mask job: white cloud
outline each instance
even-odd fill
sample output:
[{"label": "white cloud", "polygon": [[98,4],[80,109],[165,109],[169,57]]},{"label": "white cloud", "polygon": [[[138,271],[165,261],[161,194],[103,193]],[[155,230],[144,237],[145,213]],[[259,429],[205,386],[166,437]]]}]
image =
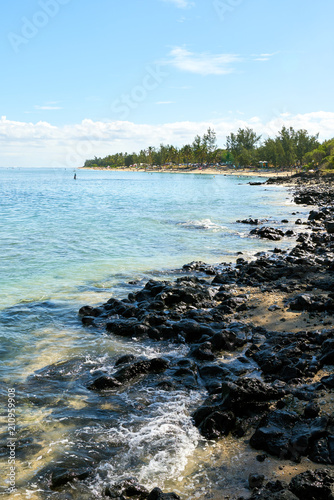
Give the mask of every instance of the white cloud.
[{"label": "white cloud", "polygon": [[269,53],[257,54],[253,54],[252,56],[255,61],[260,61],[264,62],[269,60],[275,55],[279,53],[277,52],[273,52],[275,53]]},{"label": "white cloud", "polygon": [[220,75],[232,73],[234,70],[232,64],[241,61],[240,56],[233,54],[225,54],[193,53],[182,47],[175,47],[170,51],[168,59],[164,61],[164,64],[170,65],[182,71],[204,75]]},{"label": "white cloud", "polygon": [[0,167],[13,166],[50,166],[75,167],[82,166],[86,159],[118,152],[137,151],[150,145],[158,147],[160,143],[180,146],[192,142],[196,134],[202,135],[210,126],[216,131],[219,146],[224,147],[227,135],[247,126],[253,128],[257,133],[274,137],[283,125],[297,129],[305,129],[311,134],[320,133],[320,140],[328,139],[333,137],[334,123],[334,112],[320,111],[295,115],[284,113],[274,115],[270,120],[264,121],[255,116],[248,119],[235,115],[224,119],[218,118],[210,121],[194,122],[188,121],[162,124],[158,125],[138,124],[126,121],[104,121],[96,122],[87,118],[78,124],[56,127],[45,121],[40,121],[36,123],[12,121],[3,116],[0,120]]},{"label": "white cloud", "polygon": [[184,9],[194,6],[194,2],[187,0],[161,0],[175,5],[177,8]]}]

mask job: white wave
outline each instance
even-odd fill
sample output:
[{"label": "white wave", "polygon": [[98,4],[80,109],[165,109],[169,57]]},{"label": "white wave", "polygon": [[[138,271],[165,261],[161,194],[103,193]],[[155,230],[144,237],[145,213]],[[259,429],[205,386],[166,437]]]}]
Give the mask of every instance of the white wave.
[{"label": "white wave", "polygon": [[208,230],[217,231],[221,231],[227,229],[225,226],[220,225],[213,222],[209,219],[203,219],[201,220],[191,220],[177,223],[178,226],[181,226],[185,228],[191,229]]},{"label": "white wave", "polygon": [[[116,483],[130,476],[135,478],[149,489],[158,485],[163,488],[165,481],[169,481],[172,476],[182,480],[182,473],[186,467],[189,459],[194,452],[201,438],[197,428],[195,427],[187,409],[202,400],[202,395],[195,391],[189,394],[182,391],[173,391],[173,394],[151,388],[141,392],[141,398],[153,401],[147,406],[142,415],[129,415],[128,421],[123,421],[120,427],[109,429],[103,438],[119,448],[116,460],[105,463],[100,469],[106,473],[111,483]],[[96,492],[100,491],[98,478],[92,488]]]}]

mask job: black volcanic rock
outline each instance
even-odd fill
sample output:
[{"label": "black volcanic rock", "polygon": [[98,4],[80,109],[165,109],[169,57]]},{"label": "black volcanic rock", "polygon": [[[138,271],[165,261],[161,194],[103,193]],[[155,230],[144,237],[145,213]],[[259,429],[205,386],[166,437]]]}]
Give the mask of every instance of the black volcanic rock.
[{"label": "black volcanic rock", "polygon": [[275,241],[282,239],[282,238],[285,234],[282,230],[274,228],[268,227],[260,227],[262,228],[257,228],[250,231],[250,235],[254,235],[263,238]]}]

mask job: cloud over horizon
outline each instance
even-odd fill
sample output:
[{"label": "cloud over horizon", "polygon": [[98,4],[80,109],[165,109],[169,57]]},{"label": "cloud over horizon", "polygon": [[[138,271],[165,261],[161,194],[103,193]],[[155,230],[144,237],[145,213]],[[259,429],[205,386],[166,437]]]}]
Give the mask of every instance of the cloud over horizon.
[{"label": "cloud over horizon", "polygon": [[81,123],[57,127],[43,120],[36,123],[12,121],[3,116],[0,120],[0,167],[15,166],[25,166],[77,167],[82,166],[85,160],[97,156],[104,156],[118,152],[137,152],[141,149],[151,146],[158,147],[161,143],[179,146],[192,142],[196,134],[204,134],[210,126],[216,131],[218,146],[224,147],[227,135],[241,128],[249,127],[265,137],[269,135],[274,138],[283,125],[297,129],[305,129],[313,135],[319,132],[321,140],[332,138],[334,127],[334,112],[319,111],[303,114],[295,114],[283,113],[277,114],[266,122],[256,116],[248,119],[238,116],[224,119],[196,122],[186,121],[153,125],[143,124],[137,124],[127,121],[94,121],[90,119],[84,119]]}]

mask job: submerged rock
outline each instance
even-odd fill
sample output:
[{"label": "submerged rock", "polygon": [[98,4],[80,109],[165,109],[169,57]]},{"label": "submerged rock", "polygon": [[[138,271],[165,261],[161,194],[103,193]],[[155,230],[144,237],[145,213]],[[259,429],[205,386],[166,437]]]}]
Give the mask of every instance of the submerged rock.
[{"label": "submerged rock", "polygon": [[103,375],[98,378],[91,384],[88,387],[88,389],[97,391],[104,390],[113,389],[121,386],[123,384],[113,377],[105,376],[107,375]]},{"label": "submerged rock", "polygon": [[135,500],[146,500],[149,496],[149,492],[144,486],[140,485],[136,479],[131,478],[123,481],[119,483],[112,485],[108,485],[104,490],[104,494],[107,498],[122,499],[132,498]]},{"label": "submerged rock", "polygon": [[50,489],[57,489],[66,484],[73,481],[77,480],[81,481],[87,479],[90,475],[92,471],[90,468],[86,468],[77,468],[69,470],[64,468],[56,468],[52,473],[50,483]]}]

